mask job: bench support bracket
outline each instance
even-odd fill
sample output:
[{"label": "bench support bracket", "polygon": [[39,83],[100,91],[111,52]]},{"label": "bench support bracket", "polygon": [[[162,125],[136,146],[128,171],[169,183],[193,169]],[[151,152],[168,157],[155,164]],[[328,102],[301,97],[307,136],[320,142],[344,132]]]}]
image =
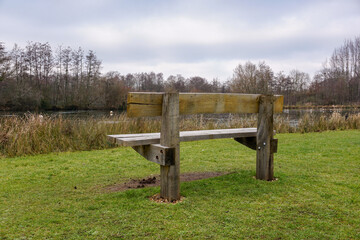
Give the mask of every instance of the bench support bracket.
[{"label": "bench support bracket", "polygon": [[256,150],[256,137],[244,137],[240,138],[234,138],[234,140],[241,144],[242,144],[251,149]]},{"label": "bench support bracket", "polygon": [[153,162],[161,165],[166,166],[174,165],[175,153],[175,148],[166,147],[159,144],[153,144],[149,145],[133,146],[132,148],[146,159]]}]

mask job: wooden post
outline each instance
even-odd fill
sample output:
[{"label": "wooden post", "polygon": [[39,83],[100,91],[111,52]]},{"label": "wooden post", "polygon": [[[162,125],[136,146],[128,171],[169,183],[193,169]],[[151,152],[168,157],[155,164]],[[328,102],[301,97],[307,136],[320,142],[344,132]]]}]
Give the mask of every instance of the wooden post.
[{"label": "wooden post", "polygon": [[273,111],[274,97],[262,95],[259,100],[259,108],[257,128],[257,138],[256,149],[257,153],[256,168],[256,178],[262,180],[273,180],[273,152],[271,147],[273,138]]},{"label": "wooden post", "polygon": [[171,148],[175,148],[175,152],[173,155],[175,159],[172,162],[175,164],[168,166],[160,166],[160,175],[161,187],[160,196],[171,201],[180,199],[180,161],[179,120],[179,93],[165,93],[163,97],[162,110],[162,121],[160,139],[160,145]]}]

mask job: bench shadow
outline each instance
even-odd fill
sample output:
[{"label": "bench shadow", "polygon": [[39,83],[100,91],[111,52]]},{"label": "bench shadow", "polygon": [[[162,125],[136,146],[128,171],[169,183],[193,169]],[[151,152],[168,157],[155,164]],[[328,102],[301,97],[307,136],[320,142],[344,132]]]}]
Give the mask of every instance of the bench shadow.
[{"label": "bench shadow", "polygon": [[248,170],[240,170],[235,172],[229,173],[221,176],[189,182],[181,182],[181,195],[186,197],[195,196],[210,196],[219,197],[227,195],[242,196],[257,196],[274,192],[283,191],[281,178],[280,180],[278,177],[276,181],[264,181],[255,179],[255,175],[254,171]]},{"label": "bench shadow", "polygon": [[[255,179],[255,172],[251,170],[241,170],[234,172],[213,172],[191,173],[186,173],[182,174],[181,188],[180,192],[183,197],[188,198],[186,197],[214,198],[227,196],[240,197],[255,197],[266,194],[287,191],[283,187],[283,183],[280,177],[275,181],[264,181]],[[105,187],[105,192],[124,192],[121,195],[131,199],[143,196],[148,197],[159,192],[159,184],[160,186],[159,176],[151,176],[151,177],[140,179],[132,179],[128,182]]]}]

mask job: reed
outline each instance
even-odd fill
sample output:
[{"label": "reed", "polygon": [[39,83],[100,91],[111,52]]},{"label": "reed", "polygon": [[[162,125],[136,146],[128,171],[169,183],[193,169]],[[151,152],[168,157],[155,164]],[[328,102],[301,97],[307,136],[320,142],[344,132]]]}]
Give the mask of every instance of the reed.
[{"label": "reed", "polygon": [[[52,152],[75,151],[99,149],[115,147],[107,141],[106,135],[111,134],[156,132],[160,131],[160,118],[156,117],[152,118],[127,118],[125,114],[122,114],[110,117],[79,119],[71,119],[59,117],[54,117],[32,114],[28,114],[23,117],[18,117],[0,118],[0,157],[7,157],[39,154]],[[331,116],[321,115],[317,117],[307,114],[300,118],[297,125],[292,124],[288,118],[281,115],[275,115],[274,122],[274,128],[278,133],[309,132],[316,132],[330,130],[360,129],[360,114],[349,115],[346,119],[338,113],[334,112]],[[229,115],[224,118],[210,118],[203,115],[196,115],[189,117],[182,117],[180,124],[180,130],[212,129],[229,128],[256,127],[257,121],[257,115],[249,114],[241,115]]]}]

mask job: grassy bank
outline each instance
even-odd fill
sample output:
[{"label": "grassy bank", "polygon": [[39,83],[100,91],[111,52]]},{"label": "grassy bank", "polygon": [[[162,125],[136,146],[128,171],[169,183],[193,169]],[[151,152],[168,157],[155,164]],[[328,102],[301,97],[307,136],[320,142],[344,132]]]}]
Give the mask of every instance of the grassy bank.
[{"label": "grassy bank", "polygon": [[255,180],[255,152],[229,139],[181,143],[181,172],[208,171],[232,172],[232,174],[191,182],[182,183],[181,192],[186,200],[177,204],[160,204],[149,201],[147,197],[159,192],[159,187],[130,190],[119,192],[107,192],[107,186],[124,182],[132,178],[140,178],[159,173],[158,165],[144,160],[130,148],[121,148],[88,152],[58,153],[28,157],[6,158],[0,159],[0,239],[208,239],[360,239],[360,180],[358,176],[360,171],[360,130],[299,134],[278,134],[279,142],[279,150],[275,157],[275,175],[279,181],[269,182]]},{"label": "grassy bank", "polygon": [[[112,147],[106,139],[107,134],[133,133],[148,132],[156,132],[160,131],[160,118],[140,119],[129,119],[124,114],[112,117],[80,119],[66,119],[57,117],[53,118],[48,116],[32,115],[31,114],[24,117],[20,117],[0,118],[0,156],[7,157],[56,152],[85,150],[102,149]],[[304,115],[299,121],[297,126],[291,124],[288,118],[281,115],[276,115],[274,121],[274,128],[278,133],[297,132],[316,132],[330,130],[360,129],[360,114],[355,114],[351,115],[346,118],[335,112],[330,117],[326,115],[316,116]],[[211,118],[206,118],[201,115],[197,115],[190,117],[182,118],[180,125],[181,130],[213,129],[222,128],[231,128],[256,127],[257,115],[252,114],[240,116],[238,115],[232,115],[222,120]]]}]

